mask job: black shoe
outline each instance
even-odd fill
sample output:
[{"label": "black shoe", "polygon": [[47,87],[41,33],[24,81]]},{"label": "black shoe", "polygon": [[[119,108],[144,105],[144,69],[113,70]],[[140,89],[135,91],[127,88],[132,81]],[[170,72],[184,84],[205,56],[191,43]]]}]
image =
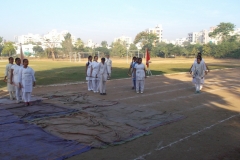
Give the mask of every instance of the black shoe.
[{"label": "black shoe", "polygon": [[134,88],[135,87],[132,87],[132,91]]},{"label": "black shoe", "polygon": [[100,95],[105,95],[102,93],[100,93]]},{"label": "black shoe", "polygon": [[106,93],[103,93],[103,95],[106,95]]}]

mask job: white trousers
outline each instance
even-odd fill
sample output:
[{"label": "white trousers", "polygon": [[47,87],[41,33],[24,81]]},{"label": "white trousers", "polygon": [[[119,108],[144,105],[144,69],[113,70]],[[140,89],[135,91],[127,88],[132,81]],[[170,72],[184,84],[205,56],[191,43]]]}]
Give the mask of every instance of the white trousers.
[{"label": "white trousers", "polygon": [[90,90],[88,91],[93,90],[92,81],[93,80],[88,80],[87,84],[88,86],[88,90]]},{"label": "white trousers", "polygon": [[202,88],[202,84],[200,82],[199,84],[195,84],[196,91],[200,91]]},{"label": "white trousers", "polygon": [[20,88],[17,86],[15,86],[15,90],[16,100],[20,101],[18,100],[20,100],[20,96],[22,95],[21,88]]},{"label": "white trousers", "polygon": [[23,98],[24,102],[30,102],[31,100],[31,92],[23,92]]},{"label": "white trousers", "polygon": [[98,91],[99,87],[98,89],[99,84],[99,80],[98,79],[94,79],[93,81],[92,79],[92,88],[94,92],[98,92]]},{"label": "white trousers", "polygon": [[14,91],[9,91],[10,100],[13,100],[15,97]]},{"label": "white trousers", "polygon": [[142,80],[136,80],[136,91],[139,92],[139,91],[143,92],[144,90],[144,82],[146,81]]},{"label": "white trousers", "polygon": [[100,81],[99,84],[99,89],[100,93],[106,93],[106,81]]},{"label": "white trousers", "polygon": [[108,76],[110,79],[111,75],[111,66],[107,66],[107,68],[109,76]]}]

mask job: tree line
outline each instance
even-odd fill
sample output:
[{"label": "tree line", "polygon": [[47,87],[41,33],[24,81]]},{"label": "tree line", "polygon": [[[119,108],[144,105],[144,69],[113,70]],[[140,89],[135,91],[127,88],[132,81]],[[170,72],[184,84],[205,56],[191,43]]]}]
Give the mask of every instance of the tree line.
[{"label": "tree line", "polygon": [[[206,44],[191,44],[187,41],[181,46],[159,42],[156,34],[150,33],[143,31],[137,34],[132,45],[125,42],[119,40],[108,45],[106,40],[101,42],[101,47],[94,47],[92,48],[84,46],[83,42],[79,37],[73,45],[71,36],[70,32],[66,34],[61,44],[62,48],[58,48],[54,46],[54,42],[47,40],[45,45],[47,46],[45,50],[37,43],[33,48],[37,56],[48,58],[63,58],[68,57],[70,52],[80,52],[82,56],[86,53],[86,55],[91,54],[97,54],[104,55],[109,54],[112,56],[122,57],[126,57],[129,52],[131,51],[135,54],[128,54],[130,55],[136,55],[137,52],[144,53],[147,48],[149,50],[152,57],[165,57],[163,58],[180,56],[191,57],[196,55],[196,53],[201,52],[205,56],[210,56],[216,58],[240,58],[240,40],[239,35],[232,34],[235,28],[235,25],[231,23],[220,23],[214,31],[209,34],[209,36],[214,38],[219,39],[218,44],[215,44],[210,42]],[[0,37],[0,52],[1,56],[10,56],[16,54],[16,49],[12,42],[7,42],[3,43],[3,39],[4,38]],[[140,51],[136,46],[138,43],[142,45]]]}]

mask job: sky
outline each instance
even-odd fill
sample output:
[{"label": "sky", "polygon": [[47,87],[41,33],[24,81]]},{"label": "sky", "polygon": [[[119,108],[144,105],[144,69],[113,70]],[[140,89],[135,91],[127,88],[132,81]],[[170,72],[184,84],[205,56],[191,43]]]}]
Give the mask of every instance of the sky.
[{"label": "sky", "polygon": [[200,31],[204,29],[208,29],[212,26],[215,26],[222,22],[230,22],[236,25],[236,28],[240,28],[240,0],[147,0],[64,0],[0,0],[0,36],[9,41],[13,41],[15,36],[23,35],[28,33],[44,35],[53,29],[57,29],[57,31],[67,30],[77,38],[81,38],[85,42],[89,39],[91,39],[98,44],[105,40],[110,44],[114,39],[123,35],[131,37],[133,40],[138,33],[148,28],[154,28],[157,24],[161,24],[163,27],[163,39],[174,40],[177,38],[187,37],[188,33],[193,32]]}]

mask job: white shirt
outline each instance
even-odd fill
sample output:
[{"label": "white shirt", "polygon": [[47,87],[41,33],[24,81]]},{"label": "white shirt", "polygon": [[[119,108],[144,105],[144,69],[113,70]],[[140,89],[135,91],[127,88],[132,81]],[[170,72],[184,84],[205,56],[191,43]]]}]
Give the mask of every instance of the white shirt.
[{"label": "white shirt", "polygon": [[13,71],[13,79],[12,79],[14,83],[17,83],[18,82],[19,72],[22,67],[22,65],[20,65],[14,64],[16,65],[12,65],[11,68]]},{"label": "white shirt", "polygon": [[106,65],[112,67],[112,60],[107,58],[106,59],[105,63],[108,64]]}]

